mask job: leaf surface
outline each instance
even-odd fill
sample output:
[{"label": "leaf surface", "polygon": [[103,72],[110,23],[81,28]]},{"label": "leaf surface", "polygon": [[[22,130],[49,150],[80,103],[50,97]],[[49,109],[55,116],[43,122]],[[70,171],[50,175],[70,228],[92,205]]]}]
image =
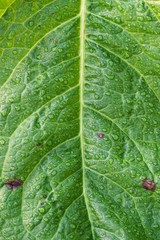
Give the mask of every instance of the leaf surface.
[{"label": "leaf surface", "polygon": [[[160,56],[160,1],[116,0],[103,0],[99,1],[85,0],[33,0],[18,0],[14,1],[0,1],[0,72],[0,170],[1,174],[0,205],[0,240],[110,240],[155,240],[160,238],[160,203],[159,184],[160,172],[159,168],[160,156]],[[155,191],[146,191],[140,183],[147,178],[155,182],[157,186]],[[14,187],[10,184],[19,185]]]}]

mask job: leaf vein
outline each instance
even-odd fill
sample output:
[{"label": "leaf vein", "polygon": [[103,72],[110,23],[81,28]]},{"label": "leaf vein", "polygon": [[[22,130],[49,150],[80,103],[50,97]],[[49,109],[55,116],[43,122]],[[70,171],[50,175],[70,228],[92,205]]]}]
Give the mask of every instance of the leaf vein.
[{"label": "leaf vein", "polygon": [[145,76],[137,69],[127,61],[119,55],[109,49],[98,43],[93,40],[91,40],[87,38],[87,41],[92,43],[102,48],[103,49],[104,49],[112,54],[116,56],[122,60],[124,62],[138,73],[145,81],[147,85],[151,90],[154,94],[158,101],[160,101],[159,97],[158,96],[149,84],[145,78]]},{"label": "leaf vein", "polygon": [[61,27],[62,27],[68,23],[74,20],[78,20],[76,19],[80,16],[78,15],[77,15],[72,18],[68,20],[57,26],[53,29],[48,32],[44,35],[36,42],[34,44],[29,50],[22,58],[17,64],[14,68],[12,72],[8,78],[1,87],[1,88],[5,86],[7,82],[11,79],[15,72],[17,68],[29,54],[34,48],[35,47],[36,47],[39,42],[40,44],[40,40],[41,41],[48,35],[54,31],[55,31]]},{"label": "leaf vein", "polygon": [[154,178],[154,173],[152,171],[149,167],[145,160],[144,159],[143,155],[140,150],[138,146],[137,145],[137,144],[134,139],[131,138],[118,124],[112,119],[101,112],[92,107],[91,107],[87,105],[86,106],[87,108],[97,113],[103,117],[110,121],[116,126],[117,126],[118,129],[120,129],[120,131],[124,133],[130,140],[133,144],[134,142],[134,144],[136,148],[140,154],[143,160],[143,161],[148,169]]}]

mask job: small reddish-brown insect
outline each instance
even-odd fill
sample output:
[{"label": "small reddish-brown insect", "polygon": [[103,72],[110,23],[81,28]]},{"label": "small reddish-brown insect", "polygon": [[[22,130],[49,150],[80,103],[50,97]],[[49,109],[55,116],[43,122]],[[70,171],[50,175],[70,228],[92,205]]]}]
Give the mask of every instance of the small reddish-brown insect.
[{"label": "small reddish-brown insect", "polygon": [[149,179],[146,179],[142,180],[142,187],[147,190],[152,190],[153,192],[156,188],[156,183],[153,181]]},{"label": "small reddish-brown insect", "polygon": [[21,180],[17,179],[13,179],[9,180],[3,184],[9,189],[12,190],[17,188],[23,185],[23,182]]},{"label": "small reddish-brown insect", "polygon": [[97,134],[98,138],[104,138],[105,134],[104,136],[104,133],[99,133]]}]

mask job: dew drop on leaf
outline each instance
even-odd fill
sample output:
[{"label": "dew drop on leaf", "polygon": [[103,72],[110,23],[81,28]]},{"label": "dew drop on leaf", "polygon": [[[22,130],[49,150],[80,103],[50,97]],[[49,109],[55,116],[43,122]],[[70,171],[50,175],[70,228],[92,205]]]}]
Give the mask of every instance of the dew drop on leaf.
[{"label": "dew drop on leaf", "polygon": [[51,175],[54,176],[57,174],[57,171],[54,170]]},{"label": "dew drop on leaf", "polygon": [[1,139],[3,140],[0,140],[0,145],[4,145],[5,144],[5,140]]},{"label": "dew drop on leaf", "polygon": [[113,163],[113,159],[109,159],[109,164],[112,165]]},{"label": "dew drop on leaf", "polygon": [[17,51],[15,50],[13,50],[13,54],[16,55],[17,53]]},{"label": "dew drop on leaf", "polygon": [[45,211],[45,209],[43,208],[39,208],[39,212],[41,213],[44,213]]},{"label": "dew drop on leaf", "polygon": [[34,23],[33,21],[29,21],[28,25],[31,27],[35,24]]}]

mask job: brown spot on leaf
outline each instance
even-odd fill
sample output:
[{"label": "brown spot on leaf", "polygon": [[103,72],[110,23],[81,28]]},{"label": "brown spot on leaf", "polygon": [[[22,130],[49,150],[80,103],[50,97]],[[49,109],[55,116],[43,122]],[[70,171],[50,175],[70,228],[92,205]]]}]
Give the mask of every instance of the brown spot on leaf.
[{"label": "brown spot on leaf", "polygon": [[40,142],[36,144],[36,147],[41,147],[42,146],[42,142],[41,144]]},{"label": "brown spot on leaf", "polygon": [[149,179],[146,179],[142,180],[142,187],[147,190],[152,190],[153,192],[156,188],[156,183],[153,181]]},{"label": "brown spot on leaf", "polygon": [[47,195],[45,194],[44,193],[43,198],[47,198]]},{"label": "brown spot on leaf", "polygon": [[23,184],[23,182],[19,179],[13,179],[9,180],[3,184],[9,189],[12,190],[22,186]]}]

